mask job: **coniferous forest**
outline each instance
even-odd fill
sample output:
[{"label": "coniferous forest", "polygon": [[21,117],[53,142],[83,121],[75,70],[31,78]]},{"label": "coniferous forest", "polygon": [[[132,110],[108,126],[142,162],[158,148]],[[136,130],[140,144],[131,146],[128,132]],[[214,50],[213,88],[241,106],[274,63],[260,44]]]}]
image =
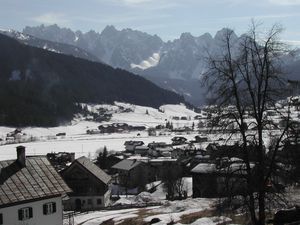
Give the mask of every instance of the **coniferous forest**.
[{"label": "coniferous forest", "polygon": [[172,92],[160,88],[149,81],[139,76],[120,69],[115,69],[107,65],[52,52],[22,44],[15,40],[4,35],[0,35],[0,117],[0,125],[11,126],[54,126],[72,119],[74,114],[81,110],[76,103],[112,103],[115,101],[122,101],[134,104],[156,107],[168,103],[177,103],[184,102],[183,97]]}]

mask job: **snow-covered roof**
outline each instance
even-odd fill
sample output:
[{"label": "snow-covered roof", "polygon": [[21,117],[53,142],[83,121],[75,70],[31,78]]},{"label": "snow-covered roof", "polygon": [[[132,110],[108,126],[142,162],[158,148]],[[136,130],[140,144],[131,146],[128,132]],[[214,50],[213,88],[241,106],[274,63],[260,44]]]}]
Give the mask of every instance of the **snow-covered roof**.
[{"label": "snow-covered roof", "polygon": [[141,145],[143,146],[135,146],[135,148],[133,149],[138,150],[149,150],[149,147],[147,146]]},{"label": "snow-covered roof", "polygon": [[189,145],[190,144],[182,144],[180,145],[174,145],[174,148],[184,149],[191,148]]},{"label": "snow-covered roof", "polygon": [[176,159],[174,159],[170,157],[157,157],[159,158],[151,159],[150,162],[165,162],[163,161],[169,162],[173,162],[178,160]]},{"label": "snow-covered roof", "polygon": [[157,151],[164,152],[169,151],[173,151],[173,150],[172,146],[167,146],[165,147],[156,147],[155,150]]},{"label": "snow-covered roof", "polygon": [[149,159],[149,157],[138,155],[135,155],[131,156],[127,159],[129,160],[133,160],[144,161],[148,161]]},{"label": "snow-covered roof", "polygon": [[[224,173],[237,174],[245,174],[246,172],[246,164],[244,163],[237,162],[235,163],[231,163],[230,165],[218,168],[217,168],[216,164],[210,163],[200,163],[190,171],[193,173],[201,173],[205,174],[214,173],[216,172],[226,174]],[[254,164],[250,164],[250,168],[254,168]]]},{"label": "snow-covered roof", "polygon": [[213,173],[217,171],[216,164],[208,163],[200,163],[190,171],[193,173]]},{"label": "snow-covered roof", "polygon": [[121,161],[113,166],[111,167],[114,169],[116,169],[128,171],[140,165],[142,162],[135,159],[133,160],[132,160],[125,159]]}]

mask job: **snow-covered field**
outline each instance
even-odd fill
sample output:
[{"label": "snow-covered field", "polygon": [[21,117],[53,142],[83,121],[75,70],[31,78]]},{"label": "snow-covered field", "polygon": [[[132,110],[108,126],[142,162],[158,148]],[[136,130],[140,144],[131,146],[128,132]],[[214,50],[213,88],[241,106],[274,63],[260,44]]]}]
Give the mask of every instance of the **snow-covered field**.
[{"label": "snow-covered field", "polygon": [[[82,116],[75,119],[69,124],[51,128],[29,127],[23,128],[22,132],[26,134],[27,139],[32,139],[32,142],[20,143],[27,148],[27,155],[44,155],[50,152],[75,152],[75,157],[86,156],[94,159],[96,151],[105,146],[110,150],[120,151],[124,149],[124,142],[130,140],[138,140],[142,141],[146,144],[153,141],[170,143],[172,137],[179,134],[162,131],[160,135],[156,136],[148,136],[148,131],[120,133],[106,134],[97,134],[89,135],[85,133],[89,129],[97,129],[100,124],[117,123],[126,123],[130,125],[137,126],[154,127],[158,125],[165,125],[167,122],[171,122],[174,128],[183,127],[188,127],[197,126],[199,120],[194,120],[195,116],[201,115],[189,109],[184,105],[164,105],[157,109],[124,103],[117,102],[113,105],[87,105],[89,112],[99,112],[100,109],[104,109],[108,112],[112,114],[112,119],[108,122],[99,123],[85,120]],[[0,159],[3,160],[16,158],[15,147],[21,144],[13,144],[3,145],[4,141],[0,141]],[[14,131],[16,128],[4,127],[0,127],[0,139],[5,140],[7,133]],[[208,135],[209,139],[214,140],[221,138],[226,139],[229,135],[220,133],[216,134]],[[198,134],[195,132],[188,134],[183,134],[188,140],[192,140]],[[266,133],[265,143],[268,147],[270,137],[270,133]],[[65,137],[56,137],[57,133],[66,133]],[[298,118],[298,114],[294,114],[292,118]],[[271,135],[276,134],[276,131],[272,131]]]},{"label": "snow-covered field", "polygon": [[[144,141],[146,145],[150,142],[165,142],[170,143],[171,138],[177,134],[168,134],[165,136],[153,136],[149,137],[147,131],[125,133],[103,134],[98,134],[90,135],[86,134],[86,130],[91,129],[96,129],[100,124],[124,122],[130,125],[142,125],[148,127],[154,127],[160,124],[165,125],[167,121],[172,122],[174,127],[179,127],[186,126],[191,127],[193,123],[197,125],[197,121],[193,119],[198,114],[182,105],[165,105],[160,107],[160,110],[149,107],[140,106],[123,103],[115,103],[115,105],[99,105],[89,106],[89,110],[97,112],[97,108],[105,108],[113,113],[112,118],[110,122],[100,123],[88,121],[81,119],[74,120],[71,124],[57,127],[47,128],[31,127],[23,128],[22,131],[28,137],[32,137],[36,140],[34,142],[20,143],[26,147],[27,155],[44,155],[50,152],[75,152],[75,158],[79,157],[83,155],[93,158],[97,150],[105,146],[110,150],[120,151],[124,149],[124,142],[128,140],[139,140]],[[3,160],[16,158],[16,154],[15,149],[19,144],[0,145],[0,159]],[[0,127],[0,136],[4,141],[7,134],[16,128]],[[174,117],[186,117],[188,120],[174,120]],[[130,109],[130,112],[119,112],[120,107],[126,109]],[[66,137],[57,137],[56,133],[66,133]],[[196,134],[187,135],[187,139],[193,139]]]},{"label": "snow-covered field", "polygon": [[[82,214],[75,217],[75,224],[90,225],[100,225],[104,222],[109,220],[113,220],[114,224],[120,223],[127,219],[131,219],[140,220],[145,222],[149,222],[153,219],[156,218],[160,220],[156,225],[165,225],[173,221],[175,224],[180,225],[179,221],[182,219],[182,216],[187,215],[198,213],[207,210],[213,210],[213,206],[216,200],[212,199],[202,199],[189,199],[178,201],[173,201],[171,202],[167,201],[161,206],[150,207],[141,209],[133,208],[135,209],[112,210],[108,210],[98,211],[86,214]],[[200,224],[213,225],[218,224],[221,222],[228,221],[226,222],[232,221],[228,218],[222,217],[202,217],[191,224],[195,225]]]}]

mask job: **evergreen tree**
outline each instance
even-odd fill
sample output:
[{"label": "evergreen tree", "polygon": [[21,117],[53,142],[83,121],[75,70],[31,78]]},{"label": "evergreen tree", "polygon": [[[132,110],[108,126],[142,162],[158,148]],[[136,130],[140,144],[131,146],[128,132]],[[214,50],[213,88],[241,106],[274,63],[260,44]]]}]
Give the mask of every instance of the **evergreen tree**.
[{"label": "evergreen tree", "polygon": [[97,158],[97,165],[102,169],[107,169],[107,159],[108,153],[107,148],[108,147],[104,146],[103,150],[99,152],[99,154]]}]

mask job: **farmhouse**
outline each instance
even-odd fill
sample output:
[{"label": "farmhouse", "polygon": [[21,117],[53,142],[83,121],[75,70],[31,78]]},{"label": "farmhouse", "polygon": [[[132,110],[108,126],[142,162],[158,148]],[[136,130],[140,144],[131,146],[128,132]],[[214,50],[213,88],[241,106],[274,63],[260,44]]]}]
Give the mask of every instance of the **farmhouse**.
[{"label": "farmhouse", "polygon": [[25,146],[17,146],[17,159],[15,160],[0,161],[0,220],[1,224],[12,225],[27,224],[59,225],[63,224],[63,209],[62,202],[67,193],[71,192],[71,190],[56,171],[45,156],[39,156],[25,157]]},{"label": "farmhouse", "polygon": [[149,171],[147,164],[141,161],[135,160],[124,159],[118,163],[111,167],[117,172],[118,176],[118,183],[122,186],[129,188],[134,188],[139,186],[141,182],[141,179],[145,179],[147,181],[149,177],[148,175]]},{"label": "farmhouse", "polygon": [[62,175],[66,182],[73,190],[73,192],[70,196],[70,198],[66,204],[66,208],[70,210],[91,210],[101,208],[106,206],[109,204],[110,194],[109,185],[112,178],[104,172],[87,158],[83,156],[75,160],[69,167],[62,171]]},{"label": "farmhouse", "polygon": [[[246,179],[245,175],[246,167],[244,163],[236,161],[235,159],[227,164],[205,163],[200,163],[191,170],[193,181],[193,197],[206,197],[210,198],[230,196],[241,194],[245,193],[246,187]],[[255,167],[251,163],[251,168]]]}]

